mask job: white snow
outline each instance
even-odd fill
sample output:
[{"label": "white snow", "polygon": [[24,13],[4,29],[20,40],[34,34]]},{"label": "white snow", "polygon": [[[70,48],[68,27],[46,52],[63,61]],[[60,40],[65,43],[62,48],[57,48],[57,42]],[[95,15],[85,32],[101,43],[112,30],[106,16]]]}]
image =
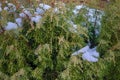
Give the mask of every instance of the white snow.
[{"label": "white snow", "polygon": [[5,10],[9,12],[15,12],[16,10],[16,6],[14,4],[10,3],[8,3],[7,6],[4,7],[4,11]]},{"label": "white snow", "polygon": [[22,18],[16,18],[15,20],[19,27],[23,26],[22,25]]},{"label": "white snow", "polygon": [[74,11],[73,9],[73,12],[76,16],[79,12],[79,11],[75,9]]},{"label": "white snow", "polygon": [[96,47],[91,49],[90,49],[88,45],[86,46],[81,49],[77,51],[72,54],[74,56],[79,54],[82,53],[82,59],[85,60],[89,61],[90,62],[97,62],[98,60],[99,54],[96,50]]},{"label": "white snow", "polygon": [[39,14],[40,15],[44,14],[45,11],[42,9],[38,7],[37,9],[36,7],[36,11],[35,14]]},{"label": "white snow", "polygon": [[89,47],[88,51],[91,55],[95,57],[99,57],[99,53],[96,51],[96,47],[91,49]]},{"label": "white snow", "polygon": [[47,10],[51,8],[52,7],[48,5],[43,3],[40,3],[39,6],[40,7],[45,10]]},{"label": "white snow", "polygon": [[103,11],[98,10],[89,8],[87,8],[88,12],[86,15],[88,17],[88,21],[91,22],[96,22],[98,26],[99,25],[100,27],[101,23],[102,22],[100,22],[103,15],[104,14]]},{"label": "white snow", "polygon": [[82,8],[87,7],[83,5],[76,5],[73,11],[73,12],[76,16]]},{"label": "white snow", "polygon": [[96,9],[87,8],[88,12],[89,17],[90,16],[93,16],[95,13]]},{"label": "white snow", "polygon": [[82,6],[84,5],[78,5],[74,7],[76,8],[75,9],[79,10],[84,7]]},{"label": "white snow", "polygon": [[31,21],[38,23],[42,17],[38,15],[34,17],[31,17]]},{"label": "white snow", "polygon": [[4,10],[8,10],[9,8],[8,7],[4,7]]},{"label": "white snow", "polygon": [[20,13],[19,16],[23,18],[27,16],[23,13]]},{"label": "white snow", "polygon": [[30,17],[32,16],[32,15],[29,10],[25,10],[25,8],[23,12],[25,12],[23,13]]},{"label": "white snow", "polygon": [[73,28],[76,29],[77,29],[77,25],[75,24],[73,24]]},{"label": "white snow", "polygon": [[9,8],[9,12],[15,12],[16,10],[16,6],[14,5],[15,4],[9,3],[7,4]]},{"label": "white snow", "polygon": [[[88,18],[89,23],[90,22],[95,22],[95,20],[97,24],[100,25],[100,21],[102,17],[103,13],[104,12],[96,9],[90,8],[84,5],[76,5],[73,11],[73,12],[76,16],[82,8],[85,8],[86,9],[88,13],[84,15]],[[96,11],[100,13],[99,15],[97,12],[97,15],[95,13]],[[97,16],[97,20],[96,21],[96,16]]]},{"label": "white snow", "polygon": [[32,13],[31,15],[30,11],[24,9],[22,13],[19,14],[19,16],[23,18],[26,17],[26,14],[29,18],[32,17]]},{"label": "white snow", "polygon": [[90,53],[86,51],[82,56],[83,60],[86,60],[90,62],[97,62],[98,60],[98,58],[96,58],[90,54]]},{"label": "white snow", "polygon": [[18,28],[17,24],[12,22],[8,22],[7,25],[6,27],[5,25],[5,30],[9,30],[16,29]]}]

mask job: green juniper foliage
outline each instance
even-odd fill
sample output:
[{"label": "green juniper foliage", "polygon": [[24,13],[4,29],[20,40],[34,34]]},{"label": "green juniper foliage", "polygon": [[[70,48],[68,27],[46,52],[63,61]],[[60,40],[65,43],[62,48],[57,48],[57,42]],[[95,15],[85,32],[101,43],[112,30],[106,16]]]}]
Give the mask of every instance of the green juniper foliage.
[{"label": "green juniper foliage", "polygon": [[[58,14],[50,12],[53,10],[49,10],[51,11],[46,12],[43,17],[41,21],[37,24],[33,24],[32,26],[29,20],[30,19],[24,19],[23,27],[19,29],[15,30],[5,31],[5,32],[0,34],[0,43],[1,41],[0,48],[0,79],[17,80],[55,80],[61,72],[65,70],[67,66],[69,60],[72,53],[73,52],[81,48],[85,45],[84,40],[82,37],[80,37],[81,32],[76,33],[69,30],[73,27],[65,20],[70,17],[68,16],[63,16],[65,15],[69,13],[70,12],[64,12],[64,15],[61,13]],[[83,30],[85,30],[81,28],[83,27],[80,28]],[[83,31],[84,34],[83,35],[86,33],[84,32]]]},{"label": "green juniper foliage", "polygon": [[113,58],[115,59],[111,62],[109,62],[108,69],[107,68],[108,73],[106,74],[105,79],[110,80],[119,80],[120,78],[120,74],[119,76],[120,72],[120,22],[119,24],[120,20],[120,10],[119,6],[120,4],[120,0],[114,0],[112,4],[111,2],[111,6],[110,4],[106,9],[105,8],[106,12],[102,22],[102,27],[100,36],[99,40],[99,44],[98,49],[100,51],[101,55],[101,57],[105,57],[109,55],[110,56]]}]

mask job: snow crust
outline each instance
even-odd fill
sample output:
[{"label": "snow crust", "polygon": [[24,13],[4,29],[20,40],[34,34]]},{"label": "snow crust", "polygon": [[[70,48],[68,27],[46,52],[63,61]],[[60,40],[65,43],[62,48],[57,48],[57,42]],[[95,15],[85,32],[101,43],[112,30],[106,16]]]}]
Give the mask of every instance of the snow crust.
[{"label": "snow crust", "polygon": [[46,12],[42,9],[38,7],[37,6],[35,14],[37,14],[41,15],[45,13]]},{"label": "snow crust", "polygon": [[77,15],[81,9],[85,7],[86,6],[80,5],[76,5],[73,11],[74,14]]},{"label": "snow crust", "polygon": [[4,7],[4,10],[7,10],[9,12],[15,12],[16,10],[16,6],[15,5],[11,3],[7,3],[7,6]]},{"label": "snow crust", "polygon": [[97,62],[99,57],[99,53],[96,51],[96,47],[91,49],[90,49],[88,45],[79,50],[73,53],[72,56],[73,56],[77,55],[82,54],[82,59],[85,60],[89,61],[90,62]]},{"label": "snow crust", "polygon": [[9,8],[8,7],[4,7],[4,10],[8,10]]},{"label": "snow crust", "polygon": [[5,30],[9,30],[16,29],[18,28],[17,24],[12,22],[8,22],[7,25],[6,27],[5,25]]},{"label": "snow crust", "polygon": [[48,5],[43,3],[40,3],[39,5],[42,9],[47,10],[51,8],[52,7]]},{"label": "snow crust", "polygon": [[15,20],[19,27],[23,26],[22,25],[22,18],[16,18]]},{"label": "snow crust", "polygon": [[37,23],[39,22],[42,17],[37,15],[37,16],[31,18],[31,21]]}]

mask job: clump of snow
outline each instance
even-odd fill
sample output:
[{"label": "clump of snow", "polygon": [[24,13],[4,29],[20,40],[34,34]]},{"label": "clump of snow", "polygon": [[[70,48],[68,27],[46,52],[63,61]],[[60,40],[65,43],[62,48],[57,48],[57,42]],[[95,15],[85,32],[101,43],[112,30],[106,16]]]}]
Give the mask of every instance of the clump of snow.
[{"label": "clump of snow", "polygon": [[79,5],[75,6],[75,7],[73,11],[74,14],[77,15],[81,9],[85,7],[84,5]]},{"label": "clump of snow", "polygon": [[4,7],[4,10],[8,11],[10,9],[8,7]]},{"label": "clump of snow", "polygon": [[36,11],[35,14],[41,15],[45,13],[46,12],[42,9],[38,7],[37,9],[36,7]]},{"label": "clump of snow", "polygon": [[6,27],[5,25],[5,30],[9,30],[16,29],[18,28],[17,24],[12,22],[8,22],[7,25]]},{"label": "clump of snow", "polygon": [[[75,6],[75,7],[73,11],[73,12],[76,16],[82,8],[86,9],[87,10],[87,14],[84,15],[88,18],[88,21],[92,23],[96,21],[97,25],[100,25],[100,22],[103,15],[104,14],[103,11],[91,8],[88,7],[84,5],[79,5]],[[97,17],[97,18],[96,19],[96,17]]]},{"label": "clump of snow", "polygon": [[9,2],[5,8],[4,6],[4,10],[7,10],[9,12],[15,12],[16,10],[16,6],[14,4],[10,3]]},{"label": "clump of snow", "polygon": [[79,13],[79,11],[77,10],[73,10],[73,12],[75,15]]},{"label": "clump of snow", "polygon": [[75,9],[79,10],[85,6],[82,5],[79,5],[75,6]]},{"label": "clump of snow", "polygon": [[74,55],[78,55],[78,54],[82,53],[82,59],[85,60],[89,61],[90,62],[97,62],[98,60],[99,54],[96,50],[96,47],[91,49],[90,49],[88,45],[86,46],[81,49],[77,51],[72,54],[74,57]]},{"label": "clump of snow", "polygon": [[42,17],[38,15],[34,17],[31,17],[31,21],[34,22],[38,23]]},{"label": "clump of snow", "polygon": [[76,29],[77,29],[77,25],[75,24],[73,24],[73,28]]},{"label": "clump of snow", "polygon": [[99,59],[91,55],[92,54],[86,51],[82,56],[83,60],[86,60],[90,62],[97,62],[98,60]]},{"label": "clump of snow", "polygon": [[45,11],[51,8],[52,7],[48,5],[43,3],[40,3],[39,6],[41,8],[45,10]]},{"label": "clump of snow", "polygon": [[22,18],[16,18],[15,20],[19,27],[23,26],[22,25]]},{"label": "clump of snow", "polygon": [[22,13],[19,14],[19,16],[23,18],[28,16],[29,18],[33,16],[32,15],[29,10],[24,9]]},{"label": "clump of snow", "polygon": [[24,13],[25,14],[30,17],[32,16],[32,15],[29,10],[25,10],[23,11]]},{"label": "clump of snow", "polygon": [[43,15],[45,12],[47,10],[51,8],[52,7],[48,5],[43,3],[40,3],[38,7],[36,9],[34,13],[34,14],[39,15]]},{"label": "clump of snow", "polygon": [[23,18],[27,16],[23,13],[20,13],[19,16]]},{"label": "clump of snow", "polygon": [[88,21],[92,23],[92,22],[96,22],[98,26],[99,24],[100,26],[100,22],[103,15],[103,12],[99,10],[95,9],[91,9],[90,8],[86,9],[88,10],[88,13],[85,15],[88,17]]}]

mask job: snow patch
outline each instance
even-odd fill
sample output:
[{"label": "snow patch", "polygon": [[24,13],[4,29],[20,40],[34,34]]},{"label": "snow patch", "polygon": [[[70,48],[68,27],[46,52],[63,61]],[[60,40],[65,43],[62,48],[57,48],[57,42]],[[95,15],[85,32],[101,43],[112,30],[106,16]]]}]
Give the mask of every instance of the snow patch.
[{"label": "snow patch", "polygon": [[40,7],[46,11],[47,10],[51,8],[52,7],[48,5],[43,3],[40,3],[39,6]]},{"label": "snow patch", "polygon": [[35,14],[37,14],[41,15],[45,13],[46,12],[42,9],[38,7],[37,9],[36,7],[36,11]]},{"label": "snow patch", "polygon": [[4,10],[8,11],[10,9],[8,7],[4,7]]},{"label": "snow patch", "polygon": [[16,18],[15,20],[19,27],[22,27],[22,18]]},{"label": "snow patch", "polygon": [[76,16],[79,12],[79,11],[75,9],[74,11],[73,9],[73,12]]},{"label": "snow patch", "polygon": [[6,27],[5,25],[5,30],[9,30],[16,29],[18,28],[17,24],[12,22],[8,22],[7,25]]},{"label": "snow patch", "polygon": [[79,13],[80,9],[85,8],[83,7],[87,7],[83,5],[78,5],[76,6],[75,7],[73,11],[74,15],[77,15]]},{"label": "snow patch", "polygon": [[99,54],[96,50],[96,47],[91,49],[90,49],[88,45],[86,46],[81,49],[77,51],[72,54],[74,56],[82,53],[82,59],[85,60],[89,61],[90,62],[97,62],[98,60]]},{"label": "snow patch", "polygon": [[23,13],[20,13],[19,16],[23,18],[27,16]]},{"label": "snow patch", "polygon": [[23,13],[30,17],[33,15],[29,12],[31,11],[26,10],[22,11],[25,12]]},{"label": "snow patch", "polygon": [[76,8],[75,9],[79,10],[84,7],[82,6],[84,5],[78,5],[74,7]]},{"label": "snow patch", "polygon": [[32,17],[32,13],[31,15],[30,11],[24,9],[22,13],[19,14],[20,17],[24,18],[28,16],[29,18]]},{"label": "snow patch", "polygon": [[14,4],[10,3],[8,3],[6,8],[3,10],[7,10],[9,12],[15,12],[16,10],[16,6]]},{"label": "snow patch", "polygon": [[37,23],[39,22],[42,17],[40,16],[34,16],[36,17],[31,17],[31,21]]},{"label": "snow patch", "polygon": [[93,56],[88,52],[86,51],[82,56],[83,60],[86,60],[90,62],[97,62],[99,60]]}]

